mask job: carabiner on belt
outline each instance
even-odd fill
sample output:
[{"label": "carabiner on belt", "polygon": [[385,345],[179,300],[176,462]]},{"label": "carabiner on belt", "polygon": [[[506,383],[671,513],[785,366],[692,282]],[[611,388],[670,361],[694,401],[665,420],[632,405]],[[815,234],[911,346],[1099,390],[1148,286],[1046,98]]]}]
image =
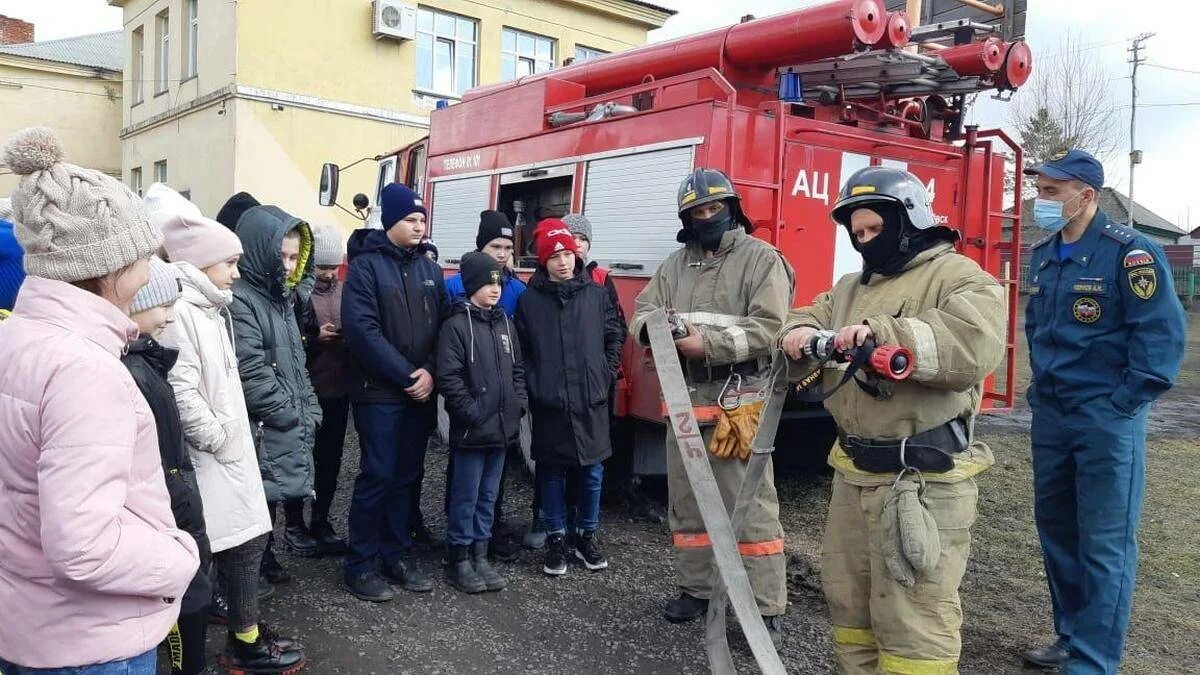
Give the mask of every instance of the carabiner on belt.
[{"label": "carabiner on belt", "polygon": [[[722,410],[731,411],[741,406],[741,402],[742,390],[741,389],[743,382],[741,374],[731,372],[721,390],[718,397],[718,405]],[[730,386],[736,376],[736,386],[731,390]]]}]

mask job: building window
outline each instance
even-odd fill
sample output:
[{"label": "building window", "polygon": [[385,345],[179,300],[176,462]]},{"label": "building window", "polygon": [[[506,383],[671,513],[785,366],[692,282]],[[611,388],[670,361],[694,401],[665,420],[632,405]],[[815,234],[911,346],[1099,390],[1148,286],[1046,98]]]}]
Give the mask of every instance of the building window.
[{"label": "building window", "polygon": [[416,63],[416,88],[436,93],[458,96],[476,85],[477,23],[471,19],[425,8],[418,8],[417,14]]},{"label": "building window", "polygon": [[166,10],[156,16],[157,42],[157,50],[155,62],[155,95],[166,92],[168,88],[169,50],[169,14]]},{"label": "building window", "polygon": [[132,39],[131,60],[132,64],[131,75],[132,99],[133,104],[141,103],[144,99],[143,90],[144,33],[142,27],[139,27],[132,32]]},{"label": "building window", "polygon": [[509,80],[527,75],[549,71],[554,66],[554,39],[506,28],[502,32],[502,79]]},{"label": "building window", "polygon": [[183,79],[188,79],[197,75],[198,27],[199,23],[198,12],[198,0],[186,0],[185,6],[188,25],[183,32],[184,43],[183,48],[183,62],[184,66]]},{"label": "building window", "polygon": [[579,45],[576,45],[575,50],[574,62],[577,63],[598,58],[608,54],[608,52],[592,48]]},{"label": "building window", "polygon": [[154,163],[154,181],[157,182],[167,184],[167,161],[164,159]]},{"label": "building window", "polygon": [[129,181],[130,189],[140,197],[143,197],[143,192],[142,171],[140,167],[131,168]]}]

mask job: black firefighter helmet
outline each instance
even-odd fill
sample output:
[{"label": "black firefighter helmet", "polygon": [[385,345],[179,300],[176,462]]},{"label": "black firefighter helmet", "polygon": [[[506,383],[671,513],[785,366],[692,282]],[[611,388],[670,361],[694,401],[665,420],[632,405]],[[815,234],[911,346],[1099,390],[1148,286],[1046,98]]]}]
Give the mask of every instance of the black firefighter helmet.
[{"label": "black firefighter helmet", "polygon": [[716,201],[724,201],[727,208],[731,209],[734,220],[748,232],[753,232],[754,226],[742,210],[740,197],[726,174],[716,169],[698,168],[682,182],[677,195],[678,214],[685,228],[690,225],[689,211],[696,206]]}]

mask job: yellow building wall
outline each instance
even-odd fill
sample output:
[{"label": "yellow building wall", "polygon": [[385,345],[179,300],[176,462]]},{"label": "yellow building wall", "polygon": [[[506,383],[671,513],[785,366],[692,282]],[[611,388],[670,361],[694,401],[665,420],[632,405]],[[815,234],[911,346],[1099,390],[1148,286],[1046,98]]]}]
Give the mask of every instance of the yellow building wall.
[{"label": "yellow building wall", "polygon": [[218,115],[219,106],[211,106],[126,137],[123,144],[124,181],[129,185],[131,169],[141,168],[143,190],[154,182],[154,163],[163,160],[167,162],[167,184],[178,191],[190,191],[190,198],[206,216],[214,217],[222,204],[234,191],[234,161],[235,118],[230,104],[225,115]]},{"label": "yellow building wall", "polygon": [[[63,144],[67,161],[116,176],[121,176],[121,147],[118,135],[121,119],[121,83],[116,75],[110,78],[98,78],[90,71],[14,57],[0,56],[0,142],[6,140],[13,132],[29,126],[48,126],[54,130]],[[16,186],[19,178],[11,174],[7,168],[0,168],[0,196],[7,197]]]},{"label": "yellow building wall", "polygon": [[[358,159],[411,143],[424,135],[423,129],[293,107],[275,110],[266,102],[239,100],[236,106],[236,156],[233,182],[237,190],[247,190],[263,203],[272,203],[313,224],[337,225],[346,234],[363,225],[360,221],[339,209],[320,206],[317,201],[321,164],[332,161],[344,167]],[[342,173],[339,188],[339,202],[350,209],[354,193],[363,192],[373,200],[377,165],[372,161],[367,161]]]},{"label": "yellow building wall", "polygon": [[[419,102],[414,94],[416,52],[415,41],[377,40],[372,36],[372,3],[339,0],[314,0],[304,3],[305,11],[296,11],[292,0],[257,0],[237,4],[239,69],[238,83],[291,92],[302,92],[323,98],[424,116],[434,104],[434,97]],[[432,0],[419,5],[460,15],[477,20],[477,85],[499,82],[501,74],[501,34],[505,26],[555,39],[555,65],[574,55],[576,43],[605,51],[617,51],[645,43],[647,27],[562,0],[529,0],[525,2],[488,3],[470,0]]]}]

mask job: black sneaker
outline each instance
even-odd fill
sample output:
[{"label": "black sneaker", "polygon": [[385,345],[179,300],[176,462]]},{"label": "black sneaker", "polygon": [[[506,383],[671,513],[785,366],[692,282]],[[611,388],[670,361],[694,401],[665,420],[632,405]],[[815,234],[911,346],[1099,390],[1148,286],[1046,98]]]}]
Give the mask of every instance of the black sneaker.
[{"label": "black sneaker", "polygon": [[271,585],[291,582],[292,577],[279,562],[270,547],[264,553],[260,568],[261,573]]},{"label": "black sneaker", "polygon": [[595,531],[587,531],[572,537],[572,551],[575,557],[583,563],[588,570],[596,571],[608,568],[608,562],[596,540]]},{"label": "black sneaker", "polygon": [[282,536],[282,542],[297,555],[304,557],[315,557],[320,554],[319,547],[319,543],[312,535],[305,526],[300,525],[286,527]]},{"label": "black sneaker", "polygon": [[553,576],[560,576],[565,574],[567,569],[566,559],[567,555],[565,538],[563,533],[551,533],[546,539],[543,569],[545,574]]},{"label": "black sneaker", "polygon": [[348,591],[360,600],[375,602],[385,602],[394,599],[394,593],[385,579],[378,572],[368,571],[352,576],[345,576],[343,582]]},{"label": "black sneaker", "polygon": [[424,574],[412,559],[401,558],[389,563],[384,563],[382,567],[383,577],[391,584],[399,585],[406,590],[412,592],[427,592],[433,590],[433,582],[428,576]]}]

